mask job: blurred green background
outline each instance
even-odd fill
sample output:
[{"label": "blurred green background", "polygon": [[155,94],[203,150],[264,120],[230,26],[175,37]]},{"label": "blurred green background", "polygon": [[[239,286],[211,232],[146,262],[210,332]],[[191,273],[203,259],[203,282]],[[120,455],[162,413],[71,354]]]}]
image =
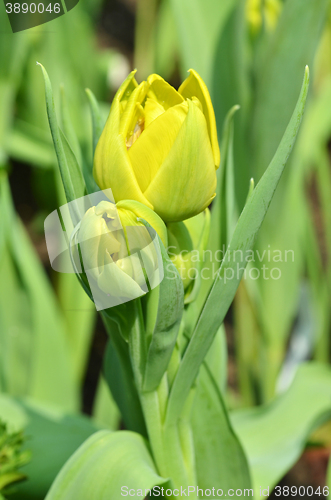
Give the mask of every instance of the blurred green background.
[{"label": "blurred green background", "polygon": [[[256,243],[259,258],[249,264],[247,278],[243,280],[225,324],[229,350],[227,402],[231,408],[250,407],[268,402],[288,388],[299,364],[310,359],[330,364],[331,285],[331,2],[326,0],[80,0],[79,5],[63,16],[44,25],[13,34],[2,3],[0,7],[0,388],[4,407],[17,404],[17,422],[29,418],[30,426],[44,429],[44,436],[62,436],[69,453],[100,424],[115,429],[121,425],[118,412],[100,373],[107,337],[93,307],[74,275],[56,273],[50,268],[43,233],[43,223],[46,216],[65,201],[47,121],[42,74],[36,60],[44,65],[51,79],[58,116],[77,133],[75,152],[86,167],[92,163],[91,134],[92,127],[85,87],[91,89],[100,103],[105,119],[114,93],[129,71],[136,66],[138,82],[155,71],[177,88],[191,67],[198,71],[209,88],[214,106],[220,140],[226,115],[233,105],[240,104],[234,120],[234,156],[226,161],[234,167],[227,171],[226,185],[233,190],[234,220],[238,216],[245,202],[251,177],[257,183],[273,156],[294,108],[306,63],[312,74],[309,99],[299,137]],[[331,446],[331,426],[324,426],[310,440],[328,450]],[[56,422],[65,419],[60,412],[76,414],[80,423],[68,422],[67,432],[56,430]],[[327,452],[323,451],[315,460],[321,472],[326,466]],[[273,274],[276,278],[263,279],[263,267],[280,269]],[[77,416],[82,412],[94,416],[93,424]],[[310,458],[304,457],[297,475],[308,465]],[[80,429],[76,438],[68,442],[73,427]],[[48,482],[40,480],[40,498]],[[260,270],[260,277],[248,272],[252,267]],[[324,481],[315,474],[307,481]],[[65,101],[70,109],[70,117],[65,113]],[[40,423],[45,413],[51,420]],[[31,465],[29,475],[37,474]],[[285,250],[291,257],[285,262]],[[218,244],[228,242],[223,236]],[[272,260],[278,251],[280,259]],[[27,491],[24,498],[33,498]]]}]

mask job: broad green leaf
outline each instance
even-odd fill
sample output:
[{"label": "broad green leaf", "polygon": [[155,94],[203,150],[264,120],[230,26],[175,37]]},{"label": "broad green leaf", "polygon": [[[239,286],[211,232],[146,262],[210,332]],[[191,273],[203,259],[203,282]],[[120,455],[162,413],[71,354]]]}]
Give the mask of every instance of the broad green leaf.
[{"label": "broad green leaf", "polygon": [[85,183],[80,169],[75,156],[67,140],[58,126],[55,112],[55,108],[51,83],[44,67],[38,63],[42,69],[45,86],[46,104],[48,117],[54,145],[67,199],[68,203],[85,195]]},{"label": "broad green leaf", "polygon": [[113,432],[105,431],[100,431],[88,439],[69,460],[58,475],[45,500],[71,500],[75,498],[82,500],[91,500],[92,498],[100,500],[119,500],[125,491],[134,490],[130,498],[144,498],[154,486],[164,485],[168,480],[159,476],[144,440],[141,435],[128,431]]},{"label": "broad green leaf", "polygon": [[192,415],[192,426],[194,442],[198,485],[203,489],[222,489],[225,493],[231,488],[244,490],[251,487],[250,475],[246,458],[240,443],[231,425],[221,394],[213,377],[207,366],[203,364],[200,371]]},{"label": "broad green leaf", "polygon": [[331,370],[329,366],[310,362],[300,367],[292,384],[288,391],[269,404],[264,406],[232,413],[231,420],[247,455],[252,476],[254,491],[259,492],[259,488],[270,488],[270,493],[275,485],[299,458],[312,431],[331,416]]},{"label": "broad green leaf", "polygon": [[28,437],[23,448],[31,451],[32,460],[21,471],[28,476],[29,480],[17,486],[17,493],[11,497],[16,500],[44,500],[46,494],[59,471],[69,458],[86,439],[99,429],[88,418],[76,415],[68,415],[52,406],[38,404],[30,400],[17,400],[3,394],[0,398],[0,418],[9,425],[11,431],[23,430]]},{"label": "broad green leaf", "polygon": [[159,241],[163,263],[164,277],[160,285],[149,293],[147,299],[147,324],[146,333],[149,344],[146,362],[143,386],[143,391],[151,391],[157,389],[168,366],[176,341],[177,336],[181,321],[184,305],[184,293],[182,281],[175,266],[168,256],[166,251],[161,241]]},{"label": "broad green leaf", "polygon": [[289,156],[292,150],[299,128],[303,114],[309,85],[309,70],[306,66],[304,79],[298,102],[282,140],[271,163],[250,197],[237,223],[232,239],[212,288],[205,304],[198,322],[180,366],[171,391],[167,412],[167,417],[170,422],[180,414],[184,402],[196,377],[200,366],[213,341],[215,334],[222,323],[227,311],[231,304],[244,272],[248,252],[252,247],[267,211]]}]

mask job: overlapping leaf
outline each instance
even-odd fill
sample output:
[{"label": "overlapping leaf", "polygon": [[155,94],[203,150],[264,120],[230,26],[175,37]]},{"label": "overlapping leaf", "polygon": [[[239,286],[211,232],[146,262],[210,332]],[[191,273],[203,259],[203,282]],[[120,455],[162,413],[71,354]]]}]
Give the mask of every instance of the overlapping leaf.
[{"label": "overlapping leaf", "polygon": [[89,500],[93,498],[100,500],[118,500],[126,492],[130,492],[130,498],[143,498],[154,486],[165,485],[167,480],[159,476],[144,440],[140,435],[129,431],[124,431],[112,433],[108,431],[100,431],[87,440],[68,461],[59,474],[45,500],[71,500],[76,497],[82,500]]},{"label": "overlapping leaf", "polygon": [[258,494],[260,487],[272,489],[282,477],[299,458],[310,434],[315,427],[331,417],[331,370],[328,366],[310,363],[301,366],[296,375],[294,382],[287,392],[278,398],[272,403],[261,407],[235,412],[231,415],[233,425],[241,441],[249,461],[254,490]]}]

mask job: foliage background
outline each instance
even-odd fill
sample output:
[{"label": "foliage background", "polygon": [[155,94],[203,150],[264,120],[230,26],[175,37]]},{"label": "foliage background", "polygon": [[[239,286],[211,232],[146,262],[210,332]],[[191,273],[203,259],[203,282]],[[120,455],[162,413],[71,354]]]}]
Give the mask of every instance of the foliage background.
[{"label": "foliage background", "polygon": [[[245,1],[241,0],[108,0],[80,0],[80,4],[64,16],[45,25],[13,35],[1,3],[0,10],[0,274],[0,390],[4,394],[24,399],[24,412],[37,415],[35,405],[52,414],[52,424],[43,421],[44,437],[49,435],[48,427],[65,418],[61,412],[86,413],[113,429],[119,426],[119,414],[100,374],[106,336],[93,308],[74,276],[54,273],[49,266],[43,234],[43,221],[49,213],[65,202],[46,117],[43,81],[36,60],[46,67],[53,85],[58,116],[70,122],[77,135],[76,152],[82,159],[93,157],[90,142],[91,122],[84,88],[89,87],[101,103],[105,118],[114,92],[132,67],[138,67],[138,81],[155,71],[178,87],[190,66],[197,70],[208,85],[215,108],[220,139],[227,113],[234,104],[241,105],[234,119],[234,155],[227,159],[228,202],[236,215],[240,213],[246,198],[251,177],[258,181],[272,158],[293,110],[305,65],[309,64],[312,74],[310,96],[299,138],[256,243],[261,255],[266,248],[294,251],[294,262],[280,263],[282,277],[278,280],[248,279],[242,282],[225,324],[229,351],[227,401],[231,408],[249,407],[268,402],[289,387],[298,365],[307,360],[330,364],[331,210],[331,171],[329,147],[331,135],[331,51],[330,2],[326,0]],[[52,430],[54,443],[61,434],[70,455],[80,441],[92,432],[91,424],[83,419],[76,423],[68,421],[68,432]],[[329,448],[331,444],[330,429],[324,426],[310,440]],[[222,242],[226,243],[235,223],[229,219]],[[69,104],[70,118],[63,112],[65,100]],[[80,430],[75,440],[72,430],[77,424]],[[41,493],[48,479],[44,477],[40,482]],[[267,258],[253,266],[269,265]]]}]

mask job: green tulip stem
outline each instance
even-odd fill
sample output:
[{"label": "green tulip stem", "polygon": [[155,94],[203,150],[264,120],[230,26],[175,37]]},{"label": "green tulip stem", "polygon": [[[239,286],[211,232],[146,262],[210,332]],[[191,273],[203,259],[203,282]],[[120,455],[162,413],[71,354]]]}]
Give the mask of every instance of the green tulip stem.
[{"label": "green tulip stem", "polygon": [[165,404],[164,397],[167,397],[162,386],[164,385],[164,378],[157,391],[145,392],[140,393],[140,397],[151,447],[159,472],[163,477],[171,479],[175,488],[192,486],[196,486],[195,470],[194,463],[194,449],[191,429],[190,424],[186,417],[179,418],[177,422],[166,428],[164,424],[164,414]]},{"label": "green tulip stem", "polygon": [[193,393],[190,393],[182,412],[177,420],[172,422],[170,426],[165,426],[165,418],[169,395],[168,378],[167,372],[163,377],[157,389],[152,391],[144,391],[142,376],[144,363],[146,359],[146,338],[141,304],[140,300],[136,300],[135,308],[136,312],[136,320],[131,332],[129,341],[132,366],[146,424],[149,440],[154,458],[160,474],[164,477],[171,479],[175,488],[197,486],[194,463],[194,449],[191,429],[189,420],[189,416]]},{"label": "green tulip stem", "polygon": [[136,384],[138,391],[142,390],[143,383],[143,379],[144,367],[146,363],[147,350],[145,330],[141,301],[138,299],[134,301],[134,315],[135,319],[130,335],[129,344],[131,360]]}]

